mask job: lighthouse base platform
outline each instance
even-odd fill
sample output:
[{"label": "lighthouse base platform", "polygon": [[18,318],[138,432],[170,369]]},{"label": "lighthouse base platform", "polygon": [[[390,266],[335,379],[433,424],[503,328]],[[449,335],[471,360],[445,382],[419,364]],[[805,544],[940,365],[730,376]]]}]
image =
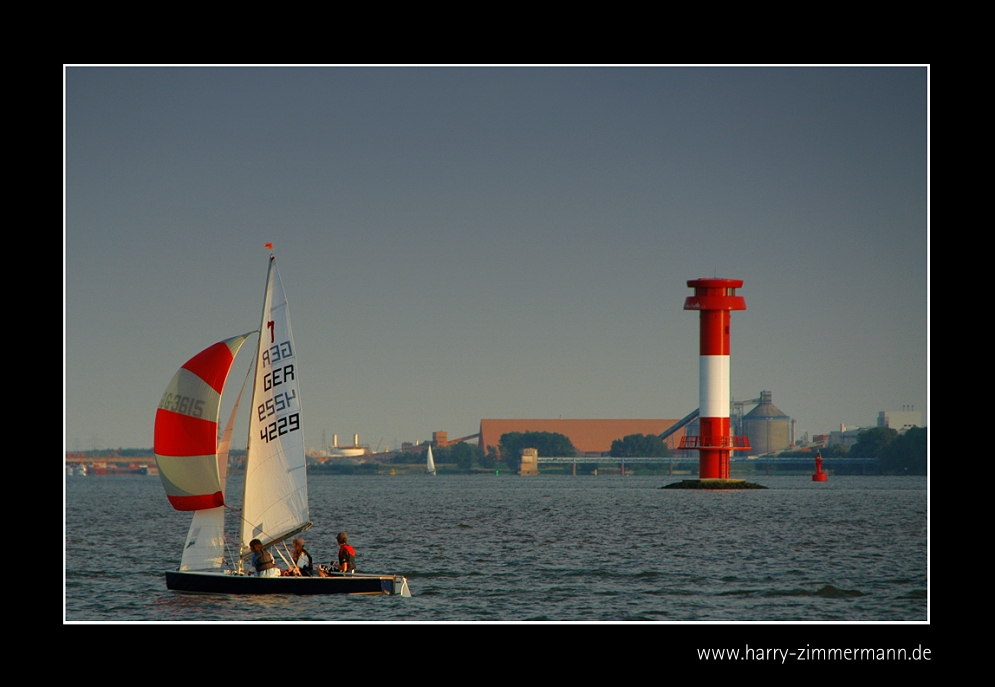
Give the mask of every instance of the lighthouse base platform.
[{"label": "lighthouse base platform", "polygon": [[661,489],[694,489],[717,490],[756,489],[767,489],[767,487],[741,479],[706,478],[695,480],[684,480],[662,486]]}]

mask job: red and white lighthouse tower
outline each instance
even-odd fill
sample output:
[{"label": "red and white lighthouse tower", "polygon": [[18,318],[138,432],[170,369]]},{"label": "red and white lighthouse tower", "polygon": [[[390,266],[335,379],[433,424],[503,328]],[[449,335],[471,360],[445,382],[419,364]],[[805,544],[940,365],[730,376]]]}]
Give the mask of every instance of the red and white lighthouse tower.
[{"label": "red and white lighthouse tower", "polygon": [[743,280],[712,278],[688,280],[687,285],[695,290],[694,295],[686,298],[684,310],[696,310],[700,312],[699,412],[700,436],[685,436],[679,448],[699,450],[699,479],[730,479],[729,461],[731,453],[736,450],[750,450],[747,436],[730,436],[730,315],[732,310],[746,310],[745,298],[735,295],[736,289],[742,287]]}]

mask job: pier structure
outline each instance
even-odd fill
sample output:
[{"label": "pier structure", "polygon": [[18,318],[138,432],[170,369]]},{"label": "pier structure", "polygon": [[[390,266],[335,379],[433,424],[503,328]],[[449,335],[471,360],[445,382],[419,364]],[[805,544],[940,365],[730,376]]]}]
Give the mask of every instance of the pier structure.
[{"label": "pier structure", "polygon": [[518,475],[538,475],[538,450],[534,448],[523,448],[520,467]]},{"label": "pier structure", "polygon": [[746,310],[745,298],[736,295],[736,289],[742,287],[743,280],[716,278],[702,278],[686,282],[689,287],[694,289],[694,295],[685,299],[684,310],[696,310],[700,312],[699,379],[699,421],[700,431],[698,436],[686,436],[681,439],[680,449],[699,450],[699,475],[701,479],[730,479],[730,454],[737,450],[745,451],[751,449],[748,437],[730,435],[730,330],[731,310]]}]

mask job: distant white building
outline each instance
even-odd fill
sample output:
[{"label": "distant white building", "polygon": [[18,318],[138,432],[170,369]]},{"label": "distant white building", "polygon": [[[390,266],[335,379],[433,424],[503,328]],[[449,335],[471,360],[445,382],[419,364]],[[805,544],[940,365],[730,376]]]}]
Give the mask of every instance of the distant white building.
[{"label": "distant white building", "polygon": [[878,427],[888,427],[894,429],[900,434],[902,434],[912,427],[922,427],[922,417],[921,412],[913,410],[914,406],[904,406],[902,411],[880,411],[878,415],[877,424]]},{"label": "distant white building", "polygon": [[857,443],[859,433],[870,427],[859,427],[847,429],[845,425],[841,425],[839,431],[830,431],[827,445],[844,444],[848,449]]}]

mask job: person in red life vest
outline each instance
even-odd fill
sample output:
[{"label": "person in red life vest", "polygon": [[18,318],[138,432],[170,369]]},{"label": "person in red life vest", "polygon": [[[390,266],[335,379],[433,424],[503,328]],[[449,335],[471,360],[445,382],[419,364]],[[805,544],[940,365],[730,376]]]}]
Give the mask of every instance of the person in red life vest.
[{"label": "person in red life vest", "polygon": [[332,568],[341,572],[355,572],[355,551],[353,547],[348,544],[348,537],[347,533],[343,531],[335,537],[340,546],[338,553],[338,563],[331,563]]}]

